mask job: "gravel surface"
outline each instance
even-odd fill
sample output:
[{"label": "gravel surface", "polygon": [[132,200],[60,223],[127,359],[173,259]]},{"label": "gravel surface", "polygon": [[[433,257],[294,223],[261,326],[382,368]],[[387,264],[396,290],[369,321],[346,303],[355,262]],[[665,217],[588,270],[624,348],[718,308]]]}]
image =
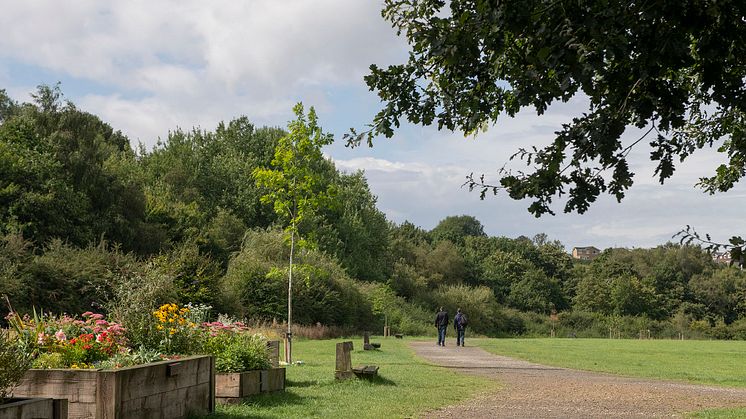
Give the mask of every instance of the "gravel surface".
[{"label": "gravel surface", "polygon": [[608,374],[545,366],[489,353],[477,347],[438,346],[430,342],[412,342],[412,346],[417,355],[432,363],[464,373],[490,377],[503,385],[499,390],[478,396],[460,404],[425,413],[422,417],[443,418],[537,418],[682,417],[685,413],[706,408],[746,406],[746,389],[736,389],[685,384],[674,382],[616,376]]}]

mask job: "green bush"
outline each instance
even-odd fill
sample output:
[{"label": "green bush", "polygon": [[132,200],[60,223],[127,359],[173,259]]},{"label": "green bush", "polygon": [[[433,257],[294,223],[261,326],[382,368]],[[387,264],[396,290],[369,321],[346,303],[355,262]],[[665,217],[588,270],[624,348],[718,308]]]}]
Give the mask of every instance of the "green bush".
[{"label": "green bush", "polygon": [[4,399],[20,381],[25,373],[31,366],[31,358],[9,335],[7,331],[0,329],[0,402]]},{"label": "green bush", "polygon": [[523,313],[518,310],[510,308],[502,308],[497,311],[495,321],[496,325],[493,334],[500,336],[520,336],[525,334],[527,329],[526,322]]},{"label": "green bush", "polygon": [[171,278],[148,266],[145,269],[123,273],[115,281],[112,289],[113,297],[106,305],[110,317],[124,327],[126,336],[134,347],[144,346],[150,348],[157,348],[161,339],[156,327],[153,317],[153,313],[164,304],[177,300],[177,290]]},{"label": "green bush", "polygon": [[222,373],[239,372],[262,369],[267,369],[271,367],[270,361],[265,339],[257,335],[253,335],[246,333],[219,333],[208,338],[205,344],[204,349],[205,353],[215,356],[215,365],[216,371]]},{"label": "green bush", "polygon": [[[225,296],[231,303],[233,314],[257,320],[286,320],[287,307],[288,247],[281,230],[254,231],[247,232],[242,249],[229,263],[228,272],[222,280],[221,287]],[[293,269],[293,322],[299,324],[325,324],[360,330],[368,328],[373,320],[371,306],[359,291],[358,283],[351,279],[337,261],[326,255],[314,250],[302,250],[297,253]]]},{"label": "green bush", "polygon": [[435,331],[433,324],[434,314],[396,294],[394,290],[388,285],[377,283],[360,284],[359,289],[372,307],[375,319],[368,330],[381,330],[387,320],[391,333],[401,333],[412,336],[433,335]]},{"label": "green bush", "polygon": [[111,299],[111,285],[121,273],[134,269],[137,263],[133,256],[116,250],[109,250],[106,242],[84,248],[76,248],[57,239],[51,241],[42,252],[35,252],[29,247],[30,243],[16,235],[6,235],[0,243],[0,289],[10,297],[16,311],[24,313],[31,312],[33,308],[71,313],[80,313],[91,310],[100,312],[102,307]]},{"label": "green bush", "polygon": [[730,326],[733,339],[742,340],[746,340],[746,318],[742,318],[730,324]]},{"label": "green bush", "polygon": [[567,312],[562,312],[558,314],[558,327],[557,336],[568,337],[568,336],[577,337],[609,337],[609,327],[607,323],[607,318],[600,313],[583,311],[569,311]]},{"label": "green bush", "polygon": [[498,318],[499,306],[491,289],[485,286],[473,287],[462,285],[452,285],[438,288],[433,294],[433,309],[432,314],[433,320],[438,306],[443,306],[449,312],[451,320],[459,307],[468,316],[469,322],[469,329],[475,332],[488,335],[495,334],[498,330],[500,322]]}]

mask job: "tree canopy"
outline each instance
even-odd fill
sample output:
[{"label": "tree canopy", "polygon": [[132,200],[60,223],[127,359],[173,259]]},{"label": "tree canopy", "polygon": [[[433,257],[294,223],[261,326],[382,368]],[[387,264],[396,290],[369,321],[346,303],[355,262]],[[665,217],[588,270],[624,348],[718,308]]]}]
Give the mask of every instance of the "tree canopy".
[{"label": "tree canopy", "polygon": [[[564,211],[584,213],[602,192],[621,200],[634,181],[627,159],[630,150],[644,139],[650,142],[650,159],[657,163],[655,174],[662,183],[673,174],[676,164],[704,147],[716,147],[727,159],[708,177],[700,178],[699,186],[709,193],[730,190],[746,173],[746,62],[742,59],[746,54],[746,3],[736,0],[637,1],[597,0],[580,2],[565,0],[452,0],[385,0],[382,15],[410,43],[409,61],[383,69],[373,64],[365,80],[370,89],[377,92],[384,104],[367,131],[347,134],[348,142],[353,145],[381,134],[390,138],[403,120],[472,134],[496,122],[501,115],[513,116],[527,106],[542,115],[551,104],[578,96],[588,97],[588,111],[558,128],[554,141],[544,148],[528,147],[514,154],[533,167],[528,173],[500,170],[497,184],[470,175],[467,184],[484,195],[504,190],[513,199],[532,199],[529,211],[537,216],[552,212],[552,199],[567,195]],[[624,143],[621,135],[631,126],[643,131],[645,135]]]}]

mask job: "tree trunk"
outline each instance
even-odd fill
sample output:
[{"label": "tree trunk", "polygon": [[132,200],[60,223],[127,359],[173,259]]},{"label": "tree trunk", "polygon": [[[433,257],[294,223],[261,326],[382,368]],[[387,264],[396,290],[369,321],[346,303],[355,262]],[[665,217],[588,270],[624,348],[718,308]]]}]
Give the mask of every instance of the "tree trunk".
[{"label": "tree trunk", "polygon": [[285,357],[288,364],[292,364],[292,279],[293,267],[294,245],[294,235],[295,225],[293,224],[291,231],[290,265],[289,270],[288,293],[288,315],[286,339],[285,352]]}]

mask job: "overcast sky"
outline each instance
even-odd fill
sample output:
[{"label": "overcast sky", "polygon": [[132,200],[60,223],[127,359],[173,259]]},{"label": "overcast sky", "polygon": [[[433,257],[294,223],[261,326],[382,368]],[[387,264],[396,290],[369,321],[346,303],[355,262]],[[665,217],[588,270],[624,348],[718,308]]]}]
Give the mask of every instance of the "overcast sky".
[{"label": "overcast sky", "polygon": [[[744,231],[742,207],[746,191],[743,184],[725,194],[710,196],[693,187],[699,177],[710,175],[723,158],[713,151],[692,157],[663,187],[656,182],[644,142],[630,155],[636,183],[621,204],[606,195],[585,214],[563,214],[561,201],[554,208],[558,215],[535,218],[525,210],[529,202],[515,202],[501,194],[480,202],[478,194],[461,187],[468,173],[486,173],[489,180],[518,148],[548,143],[557,129],[587,108],[583,97],[553,107],[541,118],[526,110],[513,119],[506,118],[475,138],[429,128],[404,126],[393,139],[379,139],[372,148],[347,149],[341,137],[351,127],[364,127],[379,109],[379,102],[362,80],[370,63],[386,66],[406,59],[406,45],[380,16],[380,2],[359,0],[145,1],[109,2],[91,1],[0,1],[0,85],[16,100],[28,100],[36,85],[60,82],[67,98],[127,134],[135,146],[139,141],[150,146],[176,127],[214,129],[218,121],[246,115],[258,125],[285,126],[292,117],[291,107],[298,101],[316,108],[323,127],[338,139],[325,151],[343,171],[365,170],[373,193],[378,196],[379,207],[393,222],[408,220],[429,230],[447,215],[474,215],[484,224],[487,234],[512,237],[545,233],[567,246],[650,247],[664,243],[688,224],[722,241]],[[631,129],[625,136],[632,143],[640,133]]]}]

